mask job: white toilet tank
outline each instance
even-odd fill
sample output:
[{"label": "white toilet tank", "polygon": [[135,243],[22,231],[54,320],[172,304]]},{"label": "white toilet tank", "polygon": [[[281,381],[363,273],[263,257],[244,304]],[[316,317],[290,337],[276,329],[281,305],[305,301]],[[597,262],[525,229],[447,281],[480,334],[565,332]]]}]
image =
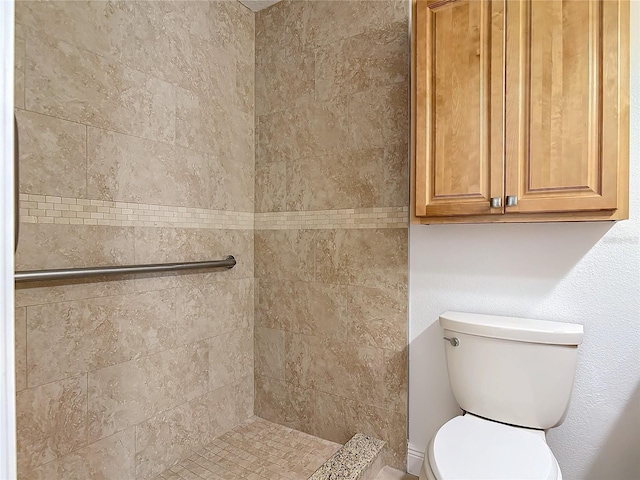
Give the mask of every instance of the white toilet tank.
[{"label": "white toilet tank", "polygon": [[583,340],[583,325],[520,318],[453,312],[444,312],[439,319],[446,338],[458,340],[444,341],[450,382],[455,397],[460,407],[467,412],[496,421],[514,425],[546,430],[562,423],[569,404],[577,360],[577,347]]}]

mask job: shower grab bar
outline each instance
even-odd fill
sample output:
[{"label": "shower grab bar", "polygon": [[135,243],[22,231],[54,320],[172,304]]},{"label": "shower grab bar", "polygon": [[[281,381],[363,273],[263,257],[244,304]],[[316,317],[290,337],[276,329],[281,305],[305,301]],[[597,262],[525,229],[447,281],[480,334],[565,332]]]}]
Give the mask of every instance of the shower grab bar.
[{"label": "shower grab bar", "polygon": [[97,276],[142,273],[172,272],[184,270],[191,270],[224,267],[231,270],[237,263],[234,256],[230,255],[222,260],[191,262],[114,266],[63,269],[45,270],[23,271],[17,271],[14,276],[15,282],[25,282],[83,278]]}]

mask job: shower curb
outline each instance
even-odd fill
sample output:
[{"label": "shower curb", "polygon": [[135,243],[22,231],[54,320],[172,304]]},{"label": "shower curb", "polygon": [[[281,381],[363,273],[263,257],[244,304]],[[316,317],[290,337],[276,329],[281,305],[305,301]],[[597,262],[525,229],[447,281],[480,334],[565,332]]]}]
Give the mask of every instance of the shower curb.
[{"label": "shower curb", "polygon": [[359,433],[355,435],[314,473],[308,480],[373,480],[379,472],[384,466],[383,453],[383,449],[385,445],[384,441]]}]

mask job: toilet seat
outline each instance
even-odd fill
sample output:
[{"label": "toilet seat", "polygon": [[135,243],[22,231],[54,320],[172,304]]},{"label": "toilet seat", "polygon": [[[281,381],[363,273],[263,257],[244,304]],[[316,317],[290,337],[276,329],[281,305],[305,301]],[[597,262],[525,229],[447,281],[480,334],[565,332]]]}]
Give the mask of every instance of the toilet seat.
[{"label": "toilet seat", "polygon": [[544,433],[540,431],[505,425],[468,414],[453,418],[439,429],[429,446],[428,457],[430,467],[438,480],[468,480],[472,479],[503,480],[557,480],[562,478],[556,460],[544,439]]}]

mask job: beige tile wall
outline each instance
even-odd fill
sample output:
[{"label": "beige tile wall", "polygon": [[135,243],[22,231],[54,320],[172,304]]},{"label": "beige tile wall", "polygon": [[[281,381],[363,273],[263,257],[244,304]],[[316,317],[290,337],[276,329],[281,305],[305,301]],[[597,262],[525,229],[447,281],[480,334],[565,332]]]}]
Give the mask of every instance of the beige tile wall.
[{"label": "beige tile wall", "polygon": [[16,337],[19,477],[23,479],[91,478],[114,479],[150,479],[191,450],[204,445],[253,414],[254,247],[253,242],[254,168],[254,15],[236,2],[71,2],[17,2],[15,102],[20,132],[22,229],[16,269],[31,269],[215,259],[234,254],[239,264],[229,271],[19,285],[16,295]]},{"label": "beige tile wall", "polygon": [[201,260],[234,254],[240,263],[227,272],[85,280],[19,286],[16,297],[19,470],[21,478],[151,478],[171,463],[252,415],[254,407],[265,418],[342,443],[358,430],[389,441],[389,464],[404,464],[406,431],[407,137],[407,6],[405,1],[285,1],[254,16],[236,2],[53,2],[19,2],[16,27],[16,106],[21,135],[21,240],[16,269]]},{"label": "beige tile wall", "polygon": [[389,442],[388,463],[402,468],[406,455],[407,365],[407,337],[408,73],[408,1],[292,1],[286,0],[256,14],[256,147],[255,258],[256,294],[255,363],[256,413],[267,419],[342,443],[357,431],[374,435]]}]

